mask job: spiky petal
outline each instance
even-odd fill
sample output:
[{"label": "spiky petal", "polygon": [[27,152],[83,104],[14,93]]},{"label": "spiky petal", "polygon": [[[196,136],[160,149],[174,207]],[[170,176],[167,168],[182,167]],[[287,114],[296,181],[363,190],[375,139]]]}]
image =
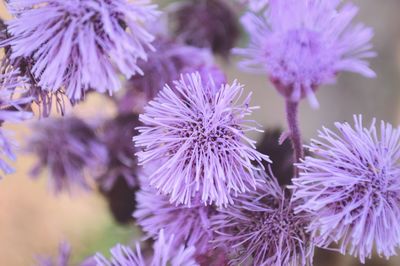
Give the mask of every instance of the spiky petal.
[{"label": "spiky petal", "polygon": [[141,72],[136,61],[147,59],[147,50],[152,48],[151,43],[153,36],[144,28],[145,24],[154,19],[158,13],[155,5],[149,5],[147,0],[138,0],[133,2],[126,0],[100,0],[96,1],[88,0],[9,0],[8,9],[15,18],[7,22],[10,37],[0,44],[4,46],[10,45],[12,50],[12,58],[23,57],[33,59],[34,63],[32,72],[42,89],[55,92],[64,86],[68,98],[73,101],[78,101],[82,99],[87,91],[92,89],[102,93],[107,92],[111,94],[120,87],[119,72],[128,77]]},{"label": "spiky petal", "polygon": [[[239,99],[243,93],[243,86],[236,82],[216,87],[212,79],[202,79],[199,73],[182,75],[180,80],[174,82],[174,87],[166,86],[158,95],[145,109],[145,113],[139,116],[144,125],[138,128],[140,134],[133,138],[137,147],[145,149],[137,153],[140,163],[146,167],[155,162],[161,162],[160,168],[149,176],[150,185],[169,195],[171,202],[190,205],[193,197],[199,192],[203,203],[215,204],[220,206],[232,203],[232,197],[240,193],[253,190],[257,183],[256,172],[262,170],[261,160],[270,160],[255,150],[254,141],[245,136],[246,132],[259,130],[253,121],[244,120],[246,116],[251,114],[254,107],[249,107],[250,95],[240,104]],[[256,162],[257,166],[253,166],[252,161]]]},{"label": "spiky petal", "polygon": [[341,252],[356,256],[363,262],[372,255],[374,245],[378,254],[387,258],[396,254],[396,248],[400,246],[400,222],[398,218],[400,214],[400,129],[382,121],[379,128],[375,123],[375,118],[369,127],[363,127],[362,116],[354,116],[355,124],[354,128],[348,123],[335,123],[337,133],[325,127],[319,134],[319,139],[313,139],[308,148],[313,156],[306,157],[304,161],[297,166],[301,169],[300,178],[293,179],[294,199],[302,203],[296,210],[301,211],[308,211],[314,218],[309,229],[316,237],[320,246],[327,247],[333,242],[338,242]]}]

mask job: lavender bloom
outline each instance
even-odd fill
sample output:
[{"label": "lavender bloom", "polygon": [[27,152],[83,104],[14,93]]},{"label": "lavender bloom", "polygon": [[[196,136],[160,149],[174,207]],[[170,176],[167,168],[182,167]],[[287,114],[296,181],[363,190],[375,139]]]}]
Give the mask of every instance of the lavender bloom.
[{"label": "lavender bloom", "polygon": [[308,229],[316,236],[319,246],[326,247],[333,242],[339,243],[341,252],[356,256],[364,263],[366,258],[370,258],[374,245],[378,254],[387,257],[397,254],[395,250],[400,244],[400,183],[399,179],[400,171],[400,130],[382,121],[379,133],[374,120],[368,128],[363,127],[361,116],[354,116],[355,125],[354,129],[347,123],[335,123],[338,134],[326,128],[319,132],[319,140],[313,139],[308,149],[313,153],[313,157],[308,157],[297,166],[301,169],[300,178],[293,179],[294,199],[302,203],[297,210],[302,211],[308,211],[314,218]]},{"label": "lavender bloom", "polygon": [[337,0],[330,1],[322,0],[274,0],[269,3],[268,8],[263,17],[259,17],[253,13],[248,13],[243,16],[242,22],[250,36],[250,43],[248,48],[235,49],[235,53],[245,58],[240,64],[245,70],[267,72],[278,91],[288,100],[297,102],[306,96],[314,107],[319,106],[314,94],[320,85],[333,82],[340,71],[349,71],[358,73],[370,78],[375,77],[375,73],[369,68],[368,63],[364,59],[376,55],[371,50],[370,41],[373,35],[373,30],[361,24],[351,25],[352,20],[358,12],[358,8],[352,4],[347,4],[339,7],[341,1]]},{"label": "lavender bloom", "polygon": [[306,265],[311,265],[312,261],[314,246],[311,241],[310,235],[306,231],[306,227],[309,221],[308,216],[294,213],[294,206],[287,197],[282,189],[279,185],[274,177],[267,177],[264,184],[260,184],[256,191],[240,195],[235,201],[235,205],[230,206],[225,209],[220,209],[218,214],[212,217],[211,222],[216,235],[214,242],[216,247],[221,247],[227,249],[230,253],[231,258],[230,265],[240,265],[248,263],[252,265],[278,266],[285,265],[291,266]]},{"label": "lavender bloom", "polygon": [[89,188],[84,176],[84,170],[90,170],[95,171],[104,165],[107,160],[107,156],[105,148],[97,138],[91,126],[78,118],[70,116],[59,119],[48,119],[41,121],[34,125],[33,130],[33,135],[28,142],[27,149],[38,157],[38,161],[31,173],[32,177],[37,177],[43,168],[48,168],[50,177],[50,183],[56,192],[60,192],[63,190],[69,190],[75,185],[85,188]]},{"label": "lavender bloom", "polygon": [[230,53],[231,48],[233,47],[239,36],[239,27],[237,21],[236,15],[229,5],[222,0],[188,0],[183,3],[179,3],[173,15],[176,25],[176,33],[178,38],[182,40],[187,44],[203,48],[209,48],[215,53],[227,57]]},{"label": "lavender bloom", "polygon": [[[246,123],[245,116],[249,115],[255,107],[249,107],[250,95],[239,105],[239,98],[243,93],[243,86],[235,82],[231,85],[215,86],[211,77],[208,81],[201,77],[199,73],[182,76],[180,80],[174,82],[174,89],[167,85],[145,109],[145,113],[139,116],[144,125],[138,128],[140,134],[133,139],[137,147],[144,147],[143,151],[138,152],[139,163],[147,167],[156,162],[161,162],[161,167],[148,177],[151,186],[155,187],[164,194],[168,194],[172,203],[182,203],[190,206],[192,198],[199,192],[203,203],[221,206],[232,202],[232,196],[255,189],[257,183],[256,172],[262,170],[261,160],[269,160],[267,156],[255,151],[254,141],[244,136],[245,132],[258,130],[256,126]],[[252,166],[252,161],[256,162],[257,166]]]},{"label": "lavender bloom", "polygon": [[118,178],[122,178],[125,179],[126,183],[129,187],[134,187],[138,185],[138,182],[136,174],[137,166],[136,160],[134,157],[135,150],[133,145],[129,145],[133,136],[137,134],[135,129],[139,124],[138,116],[135,114],[121,114],[116,117],[105,122],[104,126],[102,127],[101,138],[107,149],[108,157],[108,162],[104,172],[97,179],[103,190],[107,191],[111,189]]},{"label": "lavender bloom", "polygon": [[155,266],[165,266],[169,265],[174,266],[192,266],[197,265],[193,257],[195,250],[193,246],[186,248],[182,246],[177,249],[173,246],[173,235],[170,239],[165,239],[163,230],[160,230],[158,241],[154,243],[152,257],[147,258],[143,258],[141,249],[138,243],[136,245],[136,251],[131,250],[129,247],[120,245],[120,244],[111,249],[112,258],[109,262],[103,255],[97,254],[95,258],[97,262],[97,266],[148,266],[146,265]]},{"label": "lavender bloom", "polygon": [[[201,254],[206,253],[211,247],[209,243],[213,236],[210,226],[209,218],[217,211],[211,206],[206,206],[199,201],[193,203],[191,207],[183,205],[174,205],[170,203],[168,197],[160,194],[153,188],[152,188],[144,181],[139,192],[136,194],[137,208],[133,215],[138,223],[147,234],[153,238],[157,238],[159,230],[164,229],[164,235],[168,238],[175,235],[173,245],[177,247],[183,244],[190,246],[196,246],[196,253]],[[142,176],[143,180],[147,179],[149,176]]]},{"label": "lavender bloom", "polygon": [[175,41],[161,37],[157,37],[153,44],[155,51],[149,52],[147,62],[142,61],[138,64],[144,73],[144,76],[134,75],[125,85],[126,91],[118,101],[118,106],[121,112],[130,112],[134,109],[141,112],[148,101],[152,100],[165,84],[172,85],[172,81],[178,79],[181,73],[187,73],[196,71],[205,68],[209,69],[214,67],[212,56],[206,49],[202,49],[181,44]]},{"label": "lavender bloom", "polygon": [[2,46],[10,45],[12,49],[12,59],[19,57],[33,58],[34,63],[32,73],[42,89],[54,92],[64,87],[68,98],[73,101],[80,101],[90,88],[102,93],[109,91],[110,95],[120,87],[119,72],[128,77],[137,73],[142,73],[137,64],[138,60],[147,60],[146,50],[152,49],[151,42],[154,37],[145,30],[144,25],[153,19],[158,13],[155,5],[148,5],[149,1],[145,0],[139,0],[132,2],[125,0],[69,0],[10,0],[8,4],[9,10],[15,18],[7,22],[10,38],[1,43]]}]

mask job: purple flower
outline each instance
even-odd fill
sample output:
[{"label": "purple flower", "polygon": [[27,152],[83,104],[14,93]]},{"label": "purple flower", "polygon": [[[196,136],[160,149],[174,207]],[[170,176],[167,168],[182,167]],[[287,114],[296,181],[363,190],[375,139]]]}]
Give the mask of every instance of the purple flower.
[{"label": "purple flower", "polygon": [[133,156],[135,153],[134,145],[128,145],[131,144],[132,136],[136,135],[136,131],[135,129],[139,124],[138,116],[135,114],[121,114],[105,122],[104,126],[102,128],[101,139],[107,149],[108,157],[108,162],[104,172],[96,179],[103,189],[107,191],[111,189],[118,178],[123,178],[129,187],[134,187],[138,185],[138,181],[136,175],[137,167],[136,158]]},{"label": "purple flower", "polygon": [[107,161],[107,154],[104,145],[97,139],[92,127],[79,118],[70,116],[56,119],[49,118],[36,123],[33,128],[33,134],[28,142],[27,149],[36,155],[38,161],[31,173],[32,177],[37,177],[43,168],[48,168],[50,177],[50,182],[56,193],[64,190],[69,190],[74,186],[78,185],[84,188],[89,188],[84,176],[85,170],[95,171],[102,168]]},{"label": "purple flower", "polygon": [[239,24],[238,26],[236,15],[229,5],[222,0],[189,0],[177,4],[172,15],[176,25],[176,32],[177,38],[183,41],[187,44],[203,48],[209,48],[215,53],[227,57],[233,47],[239,36]]},{"label": "purple flower", "polygon": [[153,36],[146,31],[144,25],[153,20],[158,13],[155,5],[148,5],[149,1],[143,0],[131,2],[127,0],[68,0],[10,0],[8,4],[9,10],[15,18],[7,22],[10,38],[1,43],[2,46],[10,45],[12,49],[12,58],[22,57],[31,58],[34,62],[32,73],[42,89],[54,92],[64,87],[68,98],[73,101],[78,101],[84,98],[86,92],[91,89],[102,93],[107,92],[111,94],[120,87],[120,81],[118,75],[121,71],[127,78],[137,73],[142,73],[137,64],[137,60],[146,60],[146,53],[148,49],[152,49],[151,43]]},{"label": "purple flower", "polygon": [[[256,172],[262,170],[261,160],[269,160],[267,156],[256,151],[254,146],[255,142],[244,135],[246,132],[259,130],[252,122],[244,119],[256,107],[249,107],[250,95],[240,104],[239,99],[243,93],[243,86],[235,82],[231,85],[226,84],[220,87],[216,87],[211,77],[207,80],[198,73],[183,75],[180,80],[174,82],[173,88],[167,85],[145,109],[145,113],[139,116],[144,125],[138,128],[140,134],[133,138],[137,147],[141,147],[145,149],[137,153],[140,164],[149,167],[151,163],[160,162],[162,166],[148,177],[151,186],[155,187],[164,194],[168,194],[172,203],[182,203],[190,206],[192,198],[199,192],[203,203],[221,206],[232,202],[232,196],[255,189],[257,183]],[[252,161],[257,162],[257,166],[253,166]]]},{"label": "purple flower", "polygon": [[[32,117],[32,113],[26,110],[26,104],[29,104],[33,100],[29,97],[23,96],[25,90],[19,87],[23,84],[21,79],[19,79],[19,72],[5,64],[4,59],[0,63],[0,126],[5,122],[19,122],[28,119]],[[5,159],[15,161],[16,157],[13,152],[13,143],[8,139],[7,132],[0,128],[0,151],[1,156],[0,161],[0,168],[4,174],[9,174],[13,172],[13,168],[9,166]]]},{"label": "purple flower", "polygon": [[382,121],[380,127],[380,132],[376,127],[374,119],[369,127],[364,129],[361,116],[354,116],[355,125],[354,129],[347,123],[335,123],[338,132],[334,132],[326,128],[319,132],[319,139],[313,139],[308,148],[314,157],[306,157],[304,161],[297,166],[301,169],[299,178],[293,179],[294,199],[302,203],[296,210],[309,212],[314,218],[308,229],[316,236],[318,244],[323,247],[327,247],[333,242],[337,242],[340,247],[340,252],[356,256],[364,263],[365,258],[370,258],[374,245],[378,254],[387,257],[397,254],[395,250],[400,244],[400,179],[400,130]]},{"label": "purple flower", "polygon": [[215,246],[227,249],[231,258],[230,264],[235,265],[240,265],[248,263],[252,265],[260,265],[277,266],[286,265],[290,266],[307,265],[311,265],[312,261],[314,246],[310,237],[306,230],[309,220],[307,215],[299,214],[294,213],[294,206],[290,201],[284,190],[278,185],[277,180],[273,177],[267,177],[264,184],[259,185],[257,191],[253,191],[245,194],[241,194],[235,201],[235,205],[232,205],[225,209],[220,209],[218,214],[212,217],[211,222],[216,235],[214,242]]},{"label": "purple flower", "polygon": [[146,265],[155,266],[191,266],[198,265],[195,261],[193,257],[195,250],[193,246],[186,248],[182,246],[176,249],[173,244],[173,236],[167,240],[164,236],[163,230],[161,230],[158,238],[153,247],[153,256],[143,258],[142,252],[139,243],[136,244],[136,250],[134,251],[130,248],[119,244],[110,250],[112,257],[109,261],[101,254],[96,255],[97,266],[148,266]]},{"label": "purple flower", "polygon": [[[137,208],[133,215],[137,222],[150,237],[156,238],[160,230],[164,228],[164,235],[168,238],[174,235],[174,246],[179,246],[183,244],[190,246],[196,246],[196,253],[201,254],[206,253],[211,247],[209,243],[213,236],[210,226],[209,218],[217,211],[211,206],[206,206],[199,201],[193,203],[191,207],[183,205],[174,205],[170,203],[168,197],[160,194],[154,188],[150,188],[145,180],[141,186],[141,190],[136,194]],[[147,173],[140,178],[144,180],[148,178]]]},{"label": "purple flower", "polygon": [[235,49],[235,53],[245,58],[240,65],[246,70],[266,72],[278,91],[287,99],[296,103],[306,96],[314,107],[319,106],[314,94],[320,85],[333,82],[340,71],[349,71],[359,73],[367,77],[375,77],[375,73],[369,68],[368,63],[364,59],[376,55],[371,50],[370,41],[373,35],[373,31],[361,24],[351,25],[351,21],[358,12],[358,8],[351,3],[341,6],[339,0],[274,0],[269,3],[268,8],[263,17],[259,17],[253,13],[246,13],[241,20],[250,36],[250,43],[248,48]]},{"label": "purple flower", "polygon": [[125,112],[130,112],[134,109],[141,112],[148,101],[152,100],[165,84],[172,85],[172,81],[178,79],[181,73],[193,72],[204,68],[209,69],[214,67],[212,56],[206,49],[202,49],[181,44],[173,40],[162,37],[158,37],[154,42],[155,51],[149,52],[147,62],[142,61],[138,64],[144,73],[143,76],[137,75],[133,76],[125,85],[126,91],[118,101],[120,111]]}]

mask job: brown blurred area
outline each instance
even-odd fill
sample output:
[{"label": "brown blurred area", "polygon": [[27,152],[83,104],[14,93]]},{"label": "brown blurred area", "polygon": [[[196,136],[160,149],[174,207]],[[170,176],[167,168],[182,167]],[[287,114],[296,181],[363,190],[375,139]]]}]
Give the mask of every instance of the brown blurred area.
[{"label": "brown blurred area", "polygon": [[[110,216],[105,203],[97,193],[79,193],[75,195],[64,195],[55,197],[47,188],[47,178],[44,174],[38,182],[30,179],[28,173],[34,159],[20,152],[17,161],[13,165],[16,169],[15,174],[6,176],[0,181],[0,266],[34,265],[36,254],[56,254],[59,242],[65,240],[71,243],[74,253],[74,262],[98,250],[103,251],[122,239],[128,239],[132,233],[129,229],[117,227]],[[300,116],[301,126],[305,139],[316,136],[316,132],[322,125],[331,126],[334,121],[352,121],[352,114],[363,114],[366,121],[373,117],[383,119],[396,125],[400,123],[400,15],[400,0],[375,1],[371,0],[359,0],[355,1],[360,7],[360,14],[356,19],[374,27],[376,33],[373,43],[379,56],[371,60],[373,68],[379,77],[371,80],[352,74],[342,74],[335,85],[321,88],[317,95],[320,105],[318,110],[311,109],[306,101],[302,104]],[[229,80],[237,79],[246,86],[248,91],[253,91],[253,104],[261,106],[260,110],[256,111],[255,117],[265,128],[274,127],[285,128],[284,102],[268,83],[266,77],[239,72],[235,66],[235,59],[229,65],[221,61],[221,66],[226,70]],[[113,112],[112,108],[103,108],[109,105],[105,97],[93,96],[85,103],[73,111],[79,115],[89,117],[103,117]],[[318,251],[315,258],[315,265],[327,266],[346,265],[360,265],[355,259],[327,251]],[[26,123],[6,127],[14,130],[22,147],[29,131]],[[370,261],[365,265],[382,266],[391,266],[400,265],[400,259],[394,257],[390,260],[376,259]],[[0,9],[1,18],[8,18],[3,5]]]}]

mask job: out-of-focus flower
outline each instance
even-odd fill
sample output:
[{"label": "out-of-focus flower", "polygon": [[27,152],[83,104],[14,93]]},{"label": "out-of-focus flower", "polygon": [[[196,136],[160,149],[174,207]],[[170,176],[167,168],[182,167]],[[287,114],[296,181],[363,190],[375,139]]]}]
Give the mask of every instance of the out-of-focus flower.
[{"label": "out-of-focus flower", "polygon": [[34,153],[38,161],[31,173],[32,177],[37,177],[43,168],[48,168],[50,179],[50,183],[56,192],[60,192],[63,190],[68,190],[77,185],[88,189],[87,181],[85,180],[84,173],[86,169],[94,172],[104,167],[107,161],[107,154],[104,146],[97,137],[92,127],[77,117],[69,116],[71,117],[56,118],[54,119],[50,118],[37,122],[33,128],[33,134],[28,141],[27,148],[29,152]]},{"label": "out-of-focus flower", "polygon": [[[125,85],[126,91],[118,101],[118,106],[121,112],[132,112],[133,109],[138,112],[142,112],[145,105],[156,96],[159,91],[167,84],[173,86],[172,81],[178,79],[181,74],[194,72],[203,69],[211,69],[215,68],[213,61],[212,56],[208,50],[181,44],[173,40],[162,37],[158,37],[153,44],[155,51],[149,52],[147,61],[139,62],[139,66],[145,74],[143,76],[137,75],[133,76]],[[221,71],[221,75],[225,81],[224,75]]]},{"label": "out-of-focus flower", "polygon": [[219,210],[219,213],[211,218],[212,228],[215,232],[215,238],[214,243],[216,247],[222,247],[229,251],[229,256],[231,257],[230,264],[235,265],[240,265],[248,263],[252,265],[278,266],[285,265],[291,266],[306,265],[311,265],[313,256],[314,246],[310,237],[306,230],[309,220],[308,215],[298,214],[294,214],[294,207],[287,196],[274,177],[267,177],[264,184],[260,184],[256,191],[242,194],[235,200],[235,204]]},{"label": "out-of-focus flower", "polygon": [[165,238],[163,230],[161,230],[157,241],[153,247],[153,256],[143,258],[141,249],[138,243],[136,245],[136,250],[134,251],[130,248],[119,244],[112,248],[111,251],[112,258],[108,260],[101,254],[96,255],[97,266],[168,266],[166,265],[175,266],[191,266],[198,265],[194,259],[195,248],[193,246],[185,248],[182,244],[178,249],[173,245],[173,236],[168,239]]},{"label": "out-of-focus flower", "polygon": [[[28,119],[32,117],[32,113],[26,110],[25,106],[30,103],[32,99],[23,95],[25,90],[21,87],[23,83],[19,76],[19,72],[5,64],[4,59],[0,63],[0,126],[5,122],[19,122]],[[4,159],[7,158],[13,161],[17,159],[13,152],[12,143],[7,137],[7,133],[2,129],[0,127],[0,168],[4,174],[10,174],[13,170]]]},{"label": "out-of-focus flower", "polygon": [[[236,82],[216,87],[211,77],[207,80],[198,73],[182,75],[180,80],[174,82],[173,88],[167,85],[145,109],[145,113],[139,116],[144,125],[138,128],[140,134],[133,138],[137,147],[141,147],[145,149],[137,153],[140,162],[145,168],[156,162],[161,162],[160,168],[149,176],[149,183],[164,194],[168,194],[172,203],[182,203],[190,206],[192,198],[200,191],[201,201],[206,204],[226,205],[232,202],[232,196],[255,189],[257,183],[256,172],[262,171],[262,160],[269,160],[267,156],[255,151],[255,142],[244,135],[246,132],[259,130],[253,121],[245,120],[255,107],[249,107],[250,94],[239,104],[239,99],[243,93],[243,86]],[[253,166],[252,162],[257,162],[257,166]]]},{"label": "out-of-focus flower", "polygon": [[7,5],[14,19],[7,21],[9,38],[1,43],[2,46],[11,46],[13,59],[20,57],[31,58],[34,62],[32,73],[42,89],[54,92],[64,87],[69,100],[78,101],[84,98],[86,92],[91,89],[102,93],[107,92],[111,94],[120,87],[119,72],[128,77],[138,73],[142,73],[137,64],[138,60],[147,60],[147,50],[152,49],[151,43],[153,36],[145,30],[145,25],[154,19],[158,13],[155,5],[149,5],[147,0],[138,0],[133,2],[126,0],[69,0],[10,0]]},{"label": "out-of-focus flower", "polygon": [[132,137],[137,134],[135,128],[140,125],[137,114],[120,114],[113,118],[105,122],[104,126],[102,128],[100,138],[105,145],[108,155],[108,162],[104,172],[96,179],[104,191],[106,191],[111,189],[118,178],[123,178],[128,186],[133,187],[138,186],[137,173],[137,163],[134,155],[135,151],[134,145],[132,145]]},{"label": "out-of-focus flower", "polygon": [[245,70],[266,72],[277,89],[288,101],[297,102],[306,96],[313,106],[317,108],[318,104],[314,93],[320,85],[334,82],[337,75],[342,71],[349,71],[358,73],[368,77],[375,77],[375,73],[369,68],[368,62],[363,59],[376,55],[371,50],[372,46],[370,42],[373,35],[373,30],[361,24],[351,25],[352,20],[358,12],[358,8],[354,5],[349,3],[342,6],[339,0],[328,1],[324,0],[271,0],[263,18],[253,13],[248,13],[243,16],[242,22],[250,36],[250,43],[248,47],[234,49],[235,53],[245,58],[240,64]]},{"label": "out-of-focus flower", "polygon": [[176,29],[175,29],[177,37],[182,40],[187,44],[203,48],[209,48],[215,53],[227,57],[230,53],[231,48],[233,48],[239,36],[239,24],[238,26],[236,15],[229,5],[222,0],[187,0],[177,5],[172,16],[176,25]]},{"label": "out-of-focus flower", "polygon": [[395,249],[400,246],[400,182],[400,130],[382,121],[379,133],[374,120],[369,127],[364,129],[361,116],[355,116],[355,126],[353,129],[349,123],[334,123],[339,132],[334,132],[326,128],[319,132],[319,139],[313,139],[308,148],[313,155],[312,157],[306,157],[304,161],[297,166],[301,169],[299,178],[293,179],[294,199],[302,203],[296,210],[309,212],[314,218],[308,229],[316,236],[317,244],[325,248],[333,242],[339,243],[341,252],[356,256],[364,263],[365,258],[370,258],[374,245],[378,254],[387,258],[396,254]]},{"label": "out-of-focus flower", "polygon": [[191,207],[183,205],[175,205],[170,203],[168,196],[160,195],[155,189],[150,187],[146,181],[148,177],[143,175],[140,180],[142,180],[141,189],[136,195],[137,206],[136,210],[133,214],[137,222],[148,235],[153,238],[157,237],[160,230],[164,228],[164,233],[167,238],[175,235],[173,244],[176,248],[181,245],[196,246],[196,254],[202,254],[207,252],[211,247],[209,243],[213,236],[210,226],[209,218],[217,211],[211,206],[206,206],[199,201],[194,200]]}]

